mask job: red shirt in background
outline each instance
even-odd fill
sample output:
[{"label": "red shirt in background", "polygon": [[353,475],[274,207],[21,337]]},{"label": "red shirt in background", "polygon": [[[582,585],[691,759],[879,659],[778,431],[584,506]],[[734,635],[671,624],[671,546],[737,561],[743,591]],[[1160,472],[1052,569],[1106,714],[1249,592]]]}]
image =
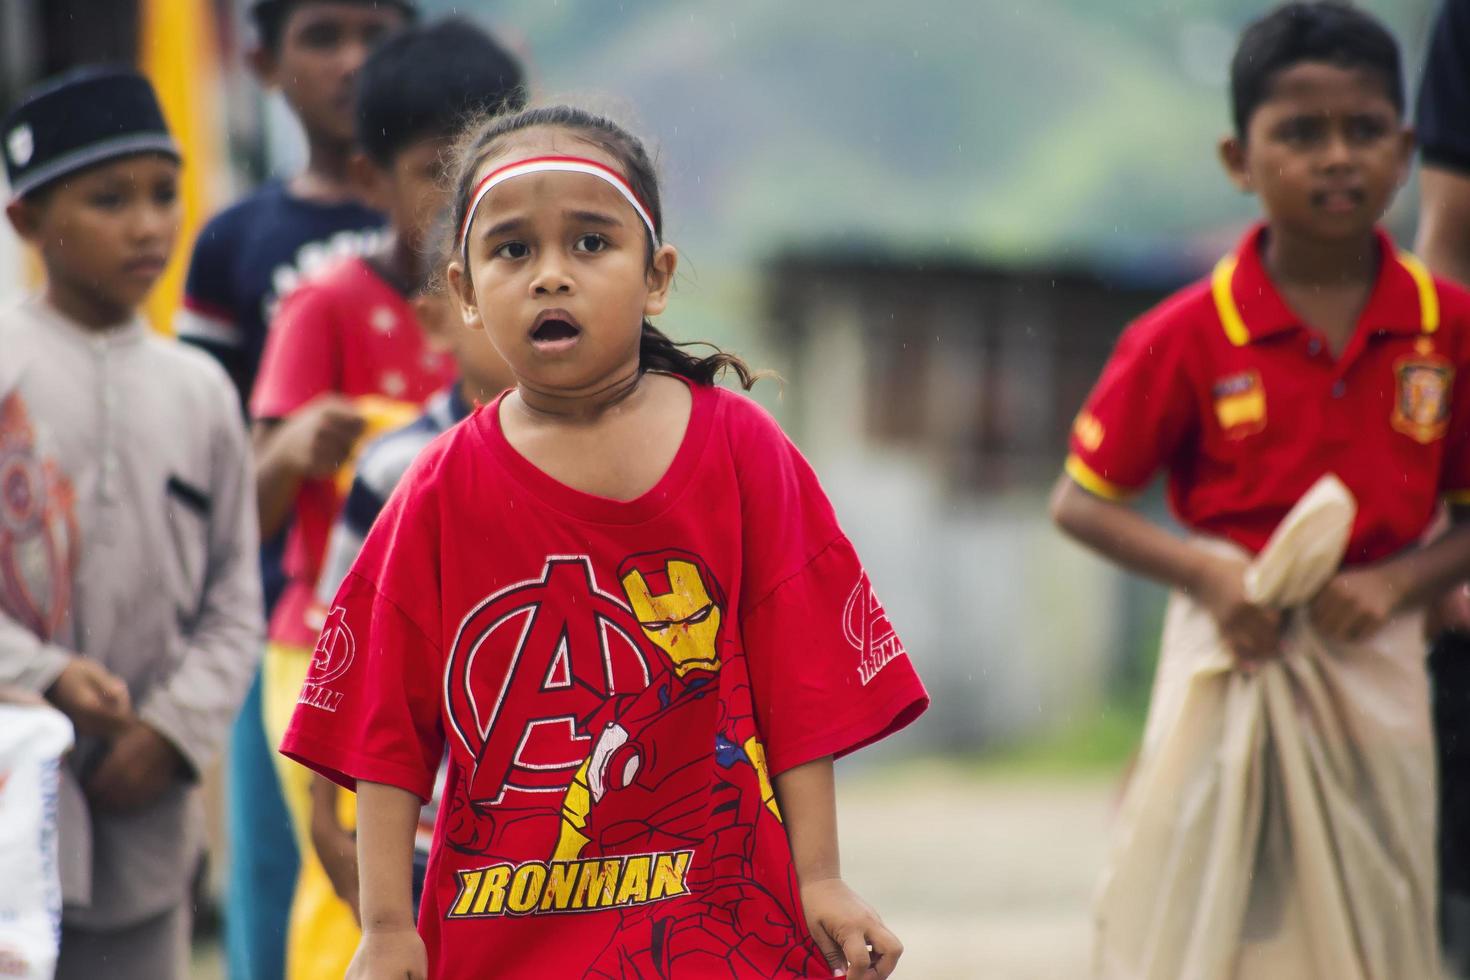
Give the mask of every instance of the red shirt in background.
[{"label": "red shirt in background", "polygon": [[1290,508],[1324,473],[1335,473],[1357,498],[1358,512],[1346,555],[1349,564],[1376,561],[1415,544],[1430,526],[1441,494],[1470,502],[1470,295],[1454,284],[1432,278],[1414,256],[1398,252],[1387,234],[1377,234],[1380,262],[1377,282],[1348,345],[1336,359],[1322,336],[1291,311],[1275,289],[1261,261],[1265,226],[1256,226],[1208,280],[1178,292],[1127,329],[1073,428],[1067,471],[1085,489],[1114,500],[1142,489],[1160,467],[1168,470],[1171,505],[1182,524],[1258,552]]},{"label": "red shirt in background", "polygon": [[[295,290],[284,302],[272,323],[251,401],[251,414],[258,419],[283,419],[323,393],[334,392],[353,398],[369,423],[360,445],[374,434],[411,422],[429,396],[452,382],[457,372],[451,358],[430,350],[413,311],[404,297],[361,259],[352,259]],[[312,614],[312,598],[330,530],[350,484],[350,461],[336,479],[308,480],[300,486],[283,564],[288,583],[272,616],[269,633],[271,641],[310,648],[321,627],[320,616]]]},{"label": "red shirt in background", "polygon": [[357,779],[392,784],[427,799],[446,739],[451,763],[420,915],[433,978],[662,977],[831,977],[807,930],[771,777],[808,760],[850,752],[903,727],[926,708],[928,697],[809,465],[769,417],[749,400],[718,388],[695,386],[687,433],[667,473],[647,495],[624,503],[579,492],[549,478],[511,448],[500,429],[498,400],[431,444],[400,483],[334,603],[281,751],[351,788]]}]

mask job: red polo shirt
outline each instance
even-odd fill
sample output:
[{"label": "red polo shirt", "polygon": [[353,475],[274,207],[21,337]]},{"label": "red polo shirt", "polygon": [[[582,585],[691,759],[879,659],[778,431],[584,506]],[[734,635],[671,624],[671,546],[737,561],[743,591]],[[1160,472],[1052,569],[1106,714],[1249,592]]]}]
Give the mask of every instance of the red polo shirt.
[{"label": "red polo shirt", "polygon": [[1107,499],[1122,499],[1143,488],[1158,468],[1167,468],[1171,504],[1180,521],[1194,531],[1227,538],[1256,553],[1291,507],[1323,475],[1332,471],[1351,489],[1359,508],[1346,559],[1350,564],[1379,560],[1415,543],[1429,527],[1440,496],[1470,502],[1470,292],[1432,277],[1416,257],[1396,250],[1387,234],[1377,233],[1381,260],[1377,281],[1346,349],[1335,359],[1321,333],[1302,322],[1277,292],[1262,264],[1263,225],[1250,230],[1235,253],[1221,260],[1211,277],[1172,296],[1126,329],[1074,427],[1066,472],[1082,487]]}]

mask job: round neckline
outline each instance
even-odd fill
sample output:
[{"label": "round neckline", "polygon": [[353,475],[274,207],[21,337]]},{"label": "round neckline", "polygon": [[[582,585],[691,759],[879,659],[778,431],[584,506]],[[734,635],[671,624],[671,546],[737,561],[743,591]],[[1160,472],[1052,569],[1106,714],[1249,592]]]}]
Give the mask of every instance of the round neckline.
[{"label": "round neckline", "polygon": [[501,403],[510,391],[504,392],[475,414],[483,419],[476,428],[496,458],[512,477],[539,500],[569,516],[596,523],[626,525],[642,523],[660,515],[676,500],[694,472],[706,445],[717,399],[714,389],[674,375],[689,387],[691,395],[689,419],[674,458],[655,484],[639,497],[624,501],[579,490],[551,477],[518,451],[506,437],[500,419]]}]

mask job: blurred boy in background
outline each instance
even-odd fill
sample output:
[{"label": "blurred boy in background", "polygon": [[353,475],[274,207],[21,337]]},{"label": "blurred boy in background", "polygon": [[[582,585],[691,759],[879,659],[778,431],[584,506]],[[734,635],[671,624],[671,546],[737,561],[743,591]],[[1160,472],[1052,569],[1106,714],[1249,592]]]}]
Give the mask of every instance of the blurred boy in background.
[{"label": "blurred boy in background", "polygon": [[[432,347],[410,304],[430,277],[428,236],[445,202],[442,157],[467,115],[521,102],[523,78],[519,64],[487,35],[463,19],[409,28],[384,42],[363,65],[358,92],[358,131],[362,150],[353,171],[364,198],[388,214],[390,235],[377,251],[336,265],[291,293],[273,321],[252,399],[261,528],[268,536],[292,520],[284,565],[288,582],[271,617],[262,688],[267,742],[277,745],[297,701],[324,618],[314,596],[329,532],[351,483],[349,460],[360,433],[381,433],[414,419],[428,397],[448,386],[456,375],[452,360]],[[277,757],[278,772],[302,861],[288,938],[287,977],[341,976],[359,938],[353,909],[338,898],[311,847],[310,773],[283,757]],[[324,398],[344,400],[362,426],[318,431],[308,453],[290,437],[299,417]]]},{"label": "blurred boy in background", "polygon": [[164,269],[179,231],[178,154],[148,81],[129,69],[83,69],[33,91],[0,125],[12,194],[6,214],[17,233],[38,252],[45,270],[45,290],[0,318],[0,625],[0,681],[42,692],[72,719],[80,737],[63,773],[59,818],[64,908],[58,977],[169,980],[187,976],[191,884],[204,841],[197,780],[225,739],[259,657],[261,623],[254,494],[245,427],[227,377],[208,357],[154,335],[136,311]]}]

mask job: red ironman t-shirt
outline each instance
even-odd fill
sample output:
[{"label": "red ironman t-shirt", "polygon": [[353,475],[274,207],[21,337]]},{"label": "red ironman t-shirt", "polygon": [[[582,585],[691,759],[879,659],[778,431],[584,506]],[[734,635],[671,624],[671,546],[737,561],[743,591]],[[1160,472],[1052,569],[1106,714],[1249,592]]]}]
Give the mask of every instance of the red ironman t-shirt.
[{"label": "red ironman t-shirt", "polygon": [[434,979],[575,977],[831,977],[831,971],[806,930],[788,843],[771,786],[771,777],[812,759],[851,752],[908,724],[927,707],[928,697],[809,465],[767,414],[748,399],[718,388],[696,386],[686,435],[667,473],[648,494],[626,503],[585,494],[550,479],[509,446],[498,423],[498,400],[430,445],[399,485],[335,601],[281,751],[350,788],[358,779],[393,784],[426,798],[446,741],[451,762],[419,919]]},{"label": "red ironman t-shirt", "polygon": [[[423,401],[452,382],[457,371],[451,358],[429,349],[415,314],[405,298],[361,259],[349,259],[290,293],[272,322],[251,402],[254,418],[280,420],[324,393],[334,392],[351,398],[368,423],[359,447],[378,434],[408,423],[419,414]],[[320,629],[319,609],[313,616],[313,598],[330,531],[351,482],[351,460],[336,478],[303,481],[297,496],[283,564],[288,583],[270,621],[269,637],[276,642],[310,648]]]}]

